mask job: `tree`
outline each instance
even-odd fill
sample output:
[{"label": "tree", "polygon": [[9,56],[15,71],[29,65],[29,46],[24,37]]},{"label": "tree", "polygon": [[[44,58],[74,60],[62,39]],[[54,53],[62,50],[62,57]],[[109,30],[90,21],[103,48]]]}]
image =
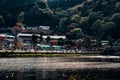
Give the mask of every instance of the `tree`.
[{"label": "tree", "polygon": [[53,14],[53,12],[50,8],[47,2],[47,0],[41,0],[45,5],[47,10],[52,14]]},{"label": "tree", "polygon": [[22,48],[24,45],[25,44],[21,41],[19,41],[17,42],[17,46],[19,49],[23,49]]},{"label": "tree", "polygon": [[59,29],[63,32],[65,32],[65,31],[67,27],[67,25],[68,19],[64,17],[65,18],[60,19],[59,25]]},{"label": "tree", "polygon": [[84,36],[83,42],[83,46],[88,49],[89,48],[91,48],[91,42],[92,44],[91,39],[93,39],[89,36]]},{"label": "tree", "polygon": [[16,20],[14,20],[14,16],[10,13],[8,13],[5,17],[7,27],[8,26],[13,26],[16,22]]},{"label": "tree", "polygon": [[75,39],[79,39],[83,37],[83,33],[81,28],[74,28],[74,29],[70,31],[74,37],[75,36],[76,36]]},{"label": "tree", "polygon": [[120,20],[120,13],[115,13],[111,16],[111,20],[117,24],[119,24]]},{"label": "tree", "polygon": [[64,44],[64,40],[61,38],[59,38],[58,41],[58,45],[63,46]]},{"label": "tree", "polygon": [[88,17],[81,17],[80,22],[80,24],[84,25],[84,23],[85,25],[88,20]]},{"label": "tree", "polygon": [[83,28],[87,28],[88,24],[88,17],[87,16],[85,17],[81,17],[80,22],[79,22],[82,28],[82,29],[86,30]]},{"label": "tree", "polygon": [[43,40],[43,35],[39,35],[41,36],[39,38],[41,43]]},{"label": "tree", "polygon": [[31,41],[35,44],[38,42],[38,36],[36,35],[32,35]]},{"label": "tree", "polygon": [[71,32],[66,32],[66,34],[65,34],[67,39],[71,40],[75,38],[75,36],[73,36]]},{"label": "tree", "polygon": [[118,13],[120,13],[120,2],[117,2],[115,5],[115,11]]},{"label": "tree", "polygon": [[101,35],[100,31],[102,24],[106,23],[104,22],[106,21],[102,20],[99,19],[97,20],[93,23],[91,28],[94,30],[94,35],[98,36],[100,33]]},{"label": "tree", "polygon": [[115,27],[114,32],[113,35],[114,33],[114,38],[117,39],[120,37],[120,33],[119,35],[120,31],[120,13],[114,13],[111,18],[111,19],[116,25],[116,29]]},{"label": "tree", "polygon": [[113,44],[115,40],[110,36],[108,36],[109,45],[111,46],[115,45]]},{"label": "tree", "polygon": [[112,29],[117,25],[113,22],[107,22],[102,25],[102,30],[105,31],[112,31]]},{"label": "tree", "polygon": [[13,31],[15,34],[16,35],[19,33],[23,32],[27,32],[26,31],[22,23],[21,22],[17,22],[15,26],[13,27]]},{"label": "tree", "polygon": [[48,37],[46,39],[47,43],[51,40],[50,36],[46,36]]},{"label": "tree", "polygon": [[2,15],[0,15],[0,26],[3,26],[5,23],[5,21]]},{"label": "tree", "polygon": [[80,21],[80,17],[81,19],[80,15],[76,14],[75,14],[71,17],[71,21],[76,22],[74,23],[79,23]]},{"label": "tree", "polygon": [[69,13],[67,11],[63,10],[59,11],[56,11],[56,14],[59,19],[61,19],[61,18],[69,16]]},{"label": "tree", "polygon": [[[37,25],[38,19],[37,19],[38,18],[37,16],[39,13],[37,13],[38,12],[39,6],[38,5],[34,5],[30,10],[29,13],[28,13],[29,15],[28,15],[28,19],[27,20],[29,21],[29,25],[32,25],[33,26],[33,25]],[[36,14],[38,14],[36,15]]]},{"label": "tree", "polygon": [[42,15],[43,15],[43,9],[40,8],[39,7],[35,13],[36,16],[38,17]]},{"label": "tree", "polygon": [[18,22],[23,23],[24,19],[24,12],[22,11],[18,16]]},{"label": "tree", "polygon": [[103,16],[103,14],[102,13],[98,11],[99,12],[90,12],[88,18],[88,20],[89,24],[93,24],[97,19],[101,19]]},{"label": "tree", "polygon": [[35,15],[37,10],[39,9],[39,6],[37,5],[35,5],[31,8],[30,13],[33,15]]},{"label": "tree", "polygon": [[100,34],[101,38],[106,39],[107,39],[109,35],[110,36],[114,37],[115,36],[114,33],[115,31],[114,30],[116,26],[117,25],[113,22],[107,22],[103,24],[102,25],[100,31],[101,29],[100,33],[101,31],[101,36]]},{"label": "tree", "polygon": [[69,26],[68,24],[67,30],[68,28],[68,31],[72,30],[77,27],[77,24],[73,23],[72,22]]},{"label": "tree", "polygon": [[120,46],[120,39],[117,39],[116,42],[116,44],[119,48]]}]

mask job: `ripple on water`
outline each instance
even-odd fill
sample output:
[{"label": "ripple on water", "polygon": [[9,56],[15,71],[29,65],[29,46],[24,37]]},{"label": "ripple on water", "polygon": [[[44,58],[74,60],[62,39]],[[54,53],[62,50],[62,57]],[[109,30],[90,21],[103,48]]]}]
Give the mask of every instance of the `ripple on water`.
[{"label": "ripple on water", "polygon": [[21,70],[25,71],[23,70],[29,70],[33,69],[31,70],[38,69],[36,70],[43,69],[50,69],[54,70],[59,69],[80,69],[95,68],[120,68],[120,63],[108,62],[91,62],[87,61],[85,62],[77,60],[78,59],[80,58],[78,56],[76,60],[76,57],[70,58],[66,57],[68,58],[63,57],[65,58],[61,57],[55,57],[51,58],[47,57],[42,57],[40,58],[0,58],[0,68],[1,72],[3,70],[15,71],[13,70],[17,71]]}]

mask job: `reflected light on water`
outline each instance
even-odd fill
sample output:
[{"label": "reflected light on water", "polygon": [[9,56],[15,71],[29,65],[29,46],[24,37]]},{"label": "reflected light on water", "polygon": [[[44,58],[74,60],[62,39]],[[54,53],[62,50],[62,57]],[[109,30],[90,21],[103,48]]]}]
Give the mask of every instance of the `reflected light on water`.
[{"label": "reflected light on water", "polygon": [[[20,80],[102,80],[119,80],[120,78],[119,73],[120,75],[120,63],[118,62],[108,62],[103,61],[101,62],[93,60],[94,56],[91,59],[91,56],[89,57],[90,59],[88,60],[89,59],[84,56],[82,57],[48,57],[30,58],[0,58],[0,80]],[[114,59],[116,60],[117,58],[117,61],[120,60],[120,58],[116,57],[112,58],[114,57],[106,57],[114,61]],[[101,58],[101,56],[99,57],[95,57],[95,59],[97,59]],[[83,61],[82,58],[87,59],[87,60]],[[102,59],[105,58],[105,57],[102,57]]]}]

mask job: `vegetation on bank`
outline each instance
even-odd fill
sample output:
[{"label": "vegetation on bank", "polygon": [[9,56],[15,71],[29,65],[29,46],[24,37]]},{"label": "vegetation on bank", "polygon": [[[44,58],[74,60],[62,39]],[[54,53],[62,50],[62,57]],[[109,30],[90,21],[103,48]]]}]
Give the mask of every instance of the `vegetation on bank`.
[{"label": "vegetation on bank", "polygon": [[94,56],[99,55],[101,54],[92,53],[88,54],[84,53],[85,54],[81,53],[82,54],[74,53],[0,53],[0,57],[67,57],[80,56]]}]

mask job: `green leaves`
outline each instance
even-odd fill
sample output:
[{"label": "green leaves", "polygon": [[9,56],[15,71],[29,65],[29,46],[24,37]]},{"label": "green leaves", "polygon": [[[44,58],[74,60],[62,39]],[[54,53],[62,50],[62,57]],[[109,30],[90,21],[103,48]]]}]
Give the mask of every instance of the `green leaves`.
[{"label": "green leaves", "polygon": [[111,20],[115,22],[115,23],[119,23],[120,21],[120,13],[114,13],[111,18]]},{"label": "green leaves", "polygon": [[4,20],[3,16],[0,15],[0,26],[3,26],[5,24],[5,20]]},{"label": "green leaves", "polygon": [[75,28],[69,32],[73,33],[71,34],[75,34],[73,35],[76,36],[76,39],[79,39],[83,37],[83,33],[81,28]]},{"label": "green leaves", "polygon": [[[16,22],[20,22],[25,24],[28,26],[33,26],[46,25],[51,26],[51,30],[56,30],[53,32],[58,33],[60,32],[61,34],[68,33],[72,34],[72,37],[77,34],[81,34],[80,31],[76,33],[77,32],[72,29],[76,28],[80,28],[82,31],[83,34],[97,37],[98,38],[99,36],[99,38],[103,35],[105,35],[105,37],[111,36],[113,39],[115,35],[117,40],[120,36],[119,34],[120,32],[120,1],[118,0],[86,0],[88,1],[82,0],[49,0],[46,2],[42,2],[38,0],[0,0],[0,26],[13,26]],[[73,28],[71,29],[67,27],[74,23],[74,26],[70,26]],[[72,32],[69,30],[73,30]],[[59,26],[56,28],[54,27]],[[79,37],[78,37],[76,38],[81,38]]]},{"label": "green leaves", "polygon": [[119,13],[120,13],[120,2],[117,2],[115,5],[115,11]]}]

